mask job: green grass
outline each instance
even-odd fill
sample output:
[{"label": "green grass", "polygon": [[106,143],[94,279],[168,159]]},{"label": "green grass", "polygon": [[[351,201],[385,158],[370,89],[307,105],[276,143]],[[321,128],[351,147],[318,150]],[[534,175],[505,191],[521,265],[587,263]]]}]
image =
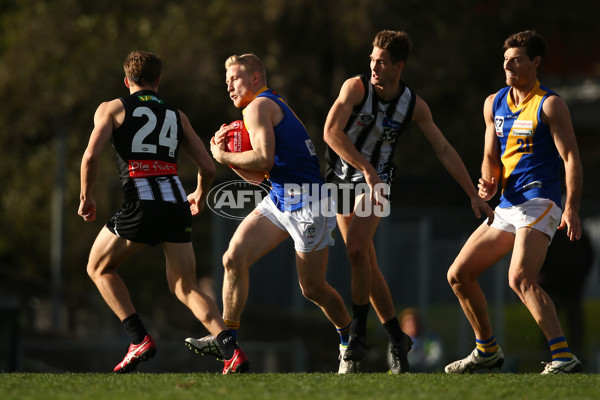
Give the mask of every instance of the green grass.
[{"label": "green grass", "polygon": [[204,373],[160,374],[136,373],[124,376],[112,374],[49,374],[12,373],[0,375],[0,397],[5,400],[99,399],[195,399],[248,399],[253,400],[272,399],[301,400],[324,399],[393,399],[397,400],[440,399],[448,400],[527,399],[571,399],[575,400],[598,399],[600,395],[600,374],[585,374],[554,376],[543,376],[536,374],[485,374],[463,375],[428,374],[408,374],[399,376],[380,374],[339,375],[331,373],[265,374],[253,374],[224,376]]}]

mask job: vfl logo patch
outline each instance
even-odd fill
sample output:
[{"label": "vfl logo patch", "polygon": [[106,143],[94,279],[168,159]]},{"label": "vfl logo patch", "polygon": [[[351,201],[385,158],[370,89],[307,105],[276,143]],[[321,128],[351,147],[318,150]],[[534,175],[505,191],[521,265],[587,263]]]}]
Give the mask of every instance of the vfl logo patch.
[{"label": "vfl logo patch", "polygon": [[314,241],[316,233],[316,226],[313,224],[312,224],[308,226],[306,230],[306,236],[308,243],[312,243]]},{"label": "vfl logo patch", "polygon": [[496,116],[494,120],[495,128],[496,133],[497,137],[502,137],[504,136],[503,133],[504,117],[500,116]]},{"label": "vfl logo patch", "polygon": [[357,118],[356,124],[360,126],[367,126],[372,122],[374,118],[373,115],[367,114],[359,114]]}]

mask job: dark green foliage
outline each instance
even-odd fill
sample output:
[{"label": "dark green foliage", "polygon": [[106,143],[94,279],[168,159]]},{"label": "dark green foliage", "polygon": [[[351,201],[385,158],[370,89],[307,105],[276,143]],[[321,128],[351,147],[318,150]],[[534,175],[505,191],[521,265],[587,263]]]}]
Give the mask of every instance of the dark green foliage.
[{"label": "dark green foliage", "polygon": [[[85,223],[77,216],[80,160],[93,125],[93,113],[100,102],[124,95],[122,60],[133,49],[155,51],[165,62],[160,92],[187,113],[205,144],[220,125],[240,117],[225,94],[224,59],[234,53],[254,52],[265,61],[270,85],[285,97],[307,126],[319,151],[323,155],[322,130],[326,115],[344,79],[354,74],[368,71],[368,58],[374,33],[383,28],[408,30],[415,46],[403,78],[429,103],[436,122],[461,155],[473,177],[477,178],[483,143],[482,103],[485,97],[503,85],[501,43],[508,34],[533,27],[547,36],[551,45],[548,63],[552,68],[547,77],[558,86],[574,78],[592,77],[593,63],[598,63],[598,32],[592,2],[581,9],[571,2],[568,7],[557,1],[419,1],[321,0],[201,1],[181,0],[81,1],[3,0],[0,4],[0,147],[3,151],[0,170],[0,265],[26,281],[36,277],[46,283],[49,277],[50,239],[52,195],[57,173],[56,141],[61,130],[66,135],[65,244],[64,277],[69,299],[76,305],[81,293],[90,290],[84,266],[91,243],[104,221],[120,206],[121,193],[110,148],[106,150],[95,192],[99,210],[96,223]],[[403,205],[453,203],[466,204],[466,196],[444,171],[426,141],[410,129],[399,144],[400,185],[404,178],[415,188],[403,196]],[[210,218],[206,213],[197,219],[194,226],[200,274],[211,272],[210,241]],[[579,138],[587,144],[583,160],[598,166],[598,141],[583,129]],[[163,269],[162,257],[139,255],[135,264]],[[189,190],[194,184],[194,168],[182,161],[181,173]],[[444,201],[431,195],[428,180],[443,181]],[[218,174],[229,174],[228,169],[219,167]],[[163,273],[156,273],[157,279],[164,279]]]}]

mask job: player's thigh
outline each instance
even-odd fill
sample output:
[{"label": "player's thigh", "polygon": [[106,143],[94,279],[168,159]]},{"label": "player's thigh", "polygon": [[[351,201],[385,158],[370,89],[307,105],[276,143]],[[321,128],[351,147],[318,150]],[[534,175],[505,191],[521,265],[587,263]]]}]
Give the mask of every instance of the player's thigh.
[{"label": "player's thigh", "polygon": [[[361,244],[365,245],[372,240],[381,219],[382,218],[373,213],[362,216],[354,214],[348,224],[347,231],[346,242],[348,246]],[[359,201],[357,198],[358,205],[364,201],[364,196],[360,196],[363,198]]]},{"label": "player's thigh", "polygon": [[[346,214],[336,214],[336,218],[339,230],[345,243],[346,243],[350,240],[361,242],[372,238],[382,217],[377,216],[374,212],[358,214],[354,213]],[[369,201],[367,201],[365,194],[361,194],[355,198],[355,209],[369,207],[364,204]]]},{"label": "player's thigh", "polygon": [[163,242],[161,243],[166,259],[166,268],[167,280],[170,287],[176,282],[180,280],[187,282],[196,282],[196,262],[192,242],[179,243],[169,242]]},{"label": "player's thigh", "polygon": [[545,259],[550,242],[550,239],[548,235],[534,228],[519,228],[516,234],[515,242],[509,270],[509,280],[525,278],[531,282],[536,279]]},{"label": "player's thigh", "polygon": [[449,275],[460,276],[467,276],[476,277],[501,259],[510,252],[514,243],[514,236],[512,233],[493,228],[484,223],[479,226],[471,235],[457,256],[450,268]]},{"label": "player's thigh", "polygon": [[344,242],[345,244],[346,242],[347,234],[352,216],[351,214],[347,215],[340,214],[336,214],[336,220],[338,229],[341,235]]},{"label": "player's thigh", "polygon": [[226,258],[231,258],[234,260],[243,262],[249,266],[257,260],[272,250],[289,236],[288,232],[277,226],[266,217],[256,210],[255,210],[245,218],[238,227],[230,241],[228,249],[226,253]]},{"label": "player's thigh", "polygon": [[137,251],[141,247],[145,244],[130,241],[113,234],[105,225],[99,233],[93,244],[88,261],[88,273],[93,272],[102,272],[108,270],[114,270],[129,257]]},{"label": "player's thigh", "polygon": [[325,282],[328,254],[328,248],[323,248],[323,249],[311,252],[302,252],[296,251],[296,262],[298,279],[302,287],[319,285]]}]

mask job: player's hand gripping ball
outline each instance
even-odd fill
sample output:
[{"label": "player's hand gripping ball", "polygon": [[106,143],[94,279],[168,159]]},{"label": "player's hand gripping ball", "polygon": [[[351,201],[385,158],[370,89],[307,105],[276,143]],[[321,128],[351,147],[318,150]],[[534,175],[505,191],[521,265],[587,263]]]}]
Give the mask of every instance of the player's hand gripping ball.
[{"label": "player's hand gripping ball", "polygon": [[241,119],[228,124],[236,128],[228,132],[226,138],[225,137],[226,150],[230,152],[240,153],[245,151],[252,150],[251,144],[248,131],[247,131],[244,123]]}]

